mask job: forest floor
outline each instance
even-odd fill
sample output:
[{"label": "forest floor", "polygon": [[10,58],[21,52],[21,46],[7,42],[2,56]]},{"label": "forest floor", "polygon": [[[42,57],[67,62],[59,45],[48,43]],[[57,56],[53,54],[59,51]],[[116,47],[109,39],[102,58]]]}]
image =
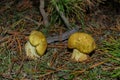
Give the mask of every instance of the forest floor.
[{"label": "forest floor", "polygon": [[[36,30],[44,31],[42,32],[48,37],[52,35],[61,34],[68,30],[62,25],[61,27],[56,24],[52,27],[50,27],[47,33],[44,32],[48,29],[41,25],[39,28],[37,23],[42,23],[42,17],[38,9],[32,5],[28,3],[17,4],[15,5],[9,6],[12,4],[12,0],[11,3],[9,1],[5,3],[1,1],[0,4],[0,80],[119,80],[120,78],[120,15],[115,13],[115,12],[110,10],[110,9],[104,7],[100,8],[102,9],[90,14],[86,14],[84,22],[85,27],[81,27],[79,20],[76,24],[80,27],[79,31],[81,32],[85,32],[91,34],[94,38],[96,42],[97,46],[96,50],[90,55],[90,59],[84,62],[79,62],[79,63],[72,60],[70,59],[72,51],[68,50],[67,46],[63,44],[67,44],[67,40],[64,42],[60,41],[60,42],[48,44],[48,47],[46,52],[40,59],[36,60],[29,60],[26,58],[25,51],[25,44],[28,40],[28,37],[31,31]],[[107,14],[105,13],[110,12]]]}]

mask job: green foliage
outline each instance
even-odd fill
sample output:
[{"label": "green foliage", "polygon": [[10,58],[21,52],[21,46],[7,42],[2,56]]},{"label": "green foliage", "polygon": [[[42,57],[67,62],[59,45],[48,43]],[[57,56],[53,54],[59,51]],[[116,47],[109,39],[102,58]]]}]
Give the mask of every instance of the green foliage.
[{"label": "green foliage", "polygon": [[57,23],[55,22],[61,23],[62,22],[61,18],[60,18],[58,13],[55,8],[55,5],[57,5],[60,11],[62,11],[65,15],[66,17],[74,21],[72,22],[75,22],[77,20],[83,19],[84,16],[83,11],[83,0],[61,0],[57,1],[55,0],[51,0],[51,4],[49,6],[49,10],[51,10],[51,23]]},{"label": "green foliage", "polygon": [[113,39],[109,42],[105,41],[104,40],[103,47],[106,49],[104,50],[108,50],[106,51],[114,57],[119,58],[120,58],[120,39],[117,40]]},{"label": "green foliage", "polygon": [[[88,80],[89,79],[89,80],[106,80],[107,78],[103,77],[103,76],[101,76],[103,74],[103,72],[100,67],[97,67],[93,69],[88,72],[85,72],[85,75],[87,75],[86,79],[85,80]],[[109,78],[108,79],[109,79]]]},{"label": "green foliage", "polygon": [[[104,49],[108,54],[110,56],[109,59],[110,63],[111,63],[117,66],[120,66],[120,39],[114,40],[116,39],[111,39],[110,42],[104,41],[103,45]],[[113,70],[112,72],[108,73],[110,76],[116,78],[114,77],[119,77],[120,73],[120,67],[118,67],[114,69]]]},{"label": "green foliage", "polygon": [[113,78],[118,77],[120,76],[120,66],[119,69],[114,70],[111,75]]}]

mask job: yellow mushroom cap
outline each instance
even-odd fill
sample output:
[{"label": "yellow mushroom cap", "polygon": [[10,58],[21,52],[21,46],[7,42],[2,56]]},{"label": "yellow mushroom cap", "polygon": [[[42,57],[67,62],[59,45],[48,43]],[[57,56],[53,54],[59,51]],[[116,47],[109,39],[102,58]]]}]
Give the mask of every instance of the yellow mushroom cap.
[{"label": "yellow mushroom cap", "polygon": [[93,51],[96,47],[95,41],[94,40],[91,35],[84,33],[83,33],[78,32],[74,33],[69,37],[68,42],[68,48],[75,49],[79,50],[81,53],[87,53],[88,54]]},{"label": "yellow mushroom cap", "polygon": [[27,56],[33,59],[36,57],[37,59],[38,56],[42,56],[45,52],[47,47],[47,41],[43,33],[38,31],[32,31],[29,37],[29,41],[26,43],[25,48]]},{"label": "yellow mushroom cap", "polygon": [[43,33],[38,31],[32,31],[29,37],[29,40],[32,45],[35,46],[39,45],[41,42],[46,42],[46,39]]},{"label": "yellow mushroom cap", "polygon": [[47,46],[47,42],[48,41],[45,40],[41,41],[41,42],[37,47],[36,45],[36,50],[39,55],[41,56],[45,53]]}]

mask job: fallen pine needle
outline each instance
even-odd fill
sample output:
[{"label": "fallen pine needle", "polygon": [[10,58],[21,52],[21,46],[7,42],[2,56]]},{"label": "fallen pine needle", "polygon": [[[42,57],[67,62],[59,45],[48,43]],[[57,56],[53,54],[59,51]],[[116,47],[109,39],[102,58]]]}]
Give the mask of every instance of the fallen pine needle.
[{"label": "fallen pine needle", "polygon": [[72,72],[72,74],[74,74],[78,75],[83,73],[89,70],[101,65],[108,61],[107,59],[106,61],[104,61],[94,64],[88,68],[86,69],[75,71]]}]

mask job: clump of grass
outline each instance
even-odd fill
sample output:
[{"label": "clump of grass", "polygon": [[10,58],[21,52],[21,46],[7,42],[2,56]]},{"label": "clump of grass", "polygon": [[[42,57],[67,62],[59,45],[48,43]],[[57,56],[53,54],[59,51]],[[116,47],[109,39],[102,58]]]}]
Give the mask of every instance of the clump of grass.
[{"label": "clump of grass", "polygon": [[56,10],[55,5],[57,5],[60,11],[62,11],[68,19],[69,21],[75,23],[77,19],[78,20],[80,21],[80,19],[83,24],[84,13],[83,15],[83,0],[61,0],[57,1],[55,0],[51,0],[50,3],[49,7],[48,8],[48,12],[52,13],[50,14],[51,18],[50,19],[51,23],[54,23],[52,24],[56,23],[56,22],[61,24],[62,22],[62,21],[57,11]]},{"label": "clump of grass", "polygon": [[104,49],[107,53],[109,57],[109,61],[112,65],[113,66],[112,71],[113,72],[107,72],[107,75],[111,76],[113,78],[118,78],[120,74],[120,39],[114,40],[116,39],[112,39],[109,41],[104,41],[103,44]]}]

